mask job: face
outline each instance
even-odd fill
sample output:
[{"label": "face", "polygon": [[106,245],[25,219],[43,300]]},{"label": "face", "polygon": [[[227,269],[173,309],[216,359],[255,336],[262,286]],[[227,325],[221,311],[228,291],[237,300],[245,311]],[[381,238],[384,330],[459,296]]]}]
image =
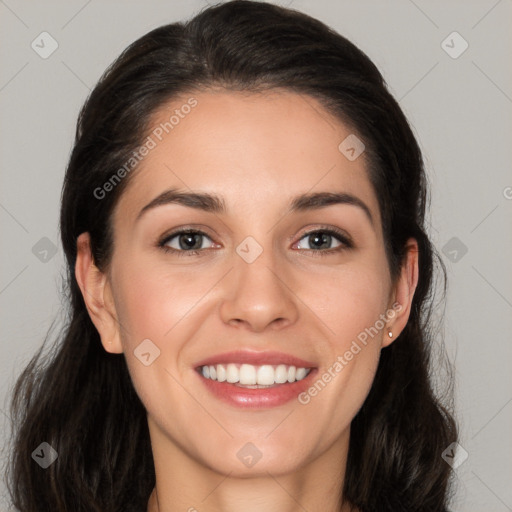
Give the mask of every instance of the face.
[{"label": "face", "polygon": [[[364,402],[373,381],[381,349],[394,340],[406,321],[411,280],[406,277],[392,283],[386,257],[377,198],[368,177],[364,153],[357,158],[338,147],[352,132],[311,97],[276,91],[260,94],[209,91],[175,99],[154,115],[146,153],[118,202],[113,216],[114,250],[102,291],[106,311],[90,312],[100,332],[106,351],[124,352],[134,386],[146,408],[153,446],[169,454],[184,453],[197,463],[217,471],[241,475],[290,472],[311,463],[329,450],[348,444],[350,422]],[[178,199],[168,191],[209,195],[218,199]],[[179,121],[169,125],[170,114],[179,109]],[[392,305],[401,302],[401,312]],[[261,457],[255,465],[248,460]]]}]

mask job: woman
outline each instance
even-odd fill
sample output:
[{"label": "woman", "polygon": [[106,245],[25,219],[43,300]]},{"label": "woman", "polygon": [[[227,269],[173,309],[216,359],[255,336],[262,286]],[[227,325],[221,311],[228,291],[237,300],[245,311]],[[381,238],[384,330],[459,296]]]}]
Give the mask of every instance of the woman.
[{"label": "woman", "polygon": [[419,147],[403,114],[373,63],[349,41],[305,14],[264,3],[235,1],[206,9],[190,21],[159,27],[129,46],[102,77],[82,109],[62,194],[61,234],[68,265],[70,317],[54,353],[43,366],[40,351],[21,376],[14,390],[13,415],[17,421],[10,477],[13,504],[22,512],[43,511],[296,511],[446,511],[451,471],[440,455],[457,437],[455,421],[433,392],[430,367],[433,248],[425,231],[426,181]]}]

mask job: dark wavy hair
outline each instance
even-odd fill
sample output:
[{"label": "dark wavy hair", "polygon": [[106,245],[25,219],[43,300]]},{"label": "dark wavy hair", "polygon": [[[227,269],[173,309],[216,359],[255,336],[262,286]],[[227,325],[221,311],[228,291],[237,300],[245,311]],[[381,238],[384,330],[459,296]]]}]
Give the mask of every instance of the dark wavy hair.
[{"label": "dark wavy hair", "polygon": [[[445,512],[451,495],[451,468],[441,458],[442,451],[458,437],[454,418],[450,366],[444,353],[440,354],[448,369],[445,380],[448,384],[443,395],[437,390],[434,360],[440,330],[434,328],[436,267],[442,270],[443,298],[446,286],[446,271],[427,235],[425,213],[428,204],[427,185],[421,150],[403,113],[377,68],[360,49],[324,24],[300,12],[265,3],[237,0],[206,8],[186,23],[172,23],[153,30],[131,44],[107,69],[82,107],[63,187],[60,219],[61,237],[67,263],[67,274],[64,286],[67,315],[50,351],[42,352],[51,332],[12,388],[11,412],[13,437],[8,470],[8,487],[13,504],[22,512],[144,512],[156,479],[145,409],[134,389],[123,354],[112,354],[103,350],[98,332],[91,321],[74,274],[78,235],[89,231],[94,262],[102,271],[108,267],[112,252],[112,212],[130,177],[125,178],[101,200],[93,194],[126,162],[147,136],[153,113],[179,95],[216,88],[252,92],[279,89],[312,96],[365,142],[369,177],[378,198],[391,277],[399,276],[408,237],[416,238],[419,248],[419,279],[407,325],[396,341],[383,349],[373,385],[363,405],[352,422],[347,466],[343,489],[346,501],[364,512]],[[45,440],[58,452],[58,459],[45,470],[32,460],[31,453]]]}]

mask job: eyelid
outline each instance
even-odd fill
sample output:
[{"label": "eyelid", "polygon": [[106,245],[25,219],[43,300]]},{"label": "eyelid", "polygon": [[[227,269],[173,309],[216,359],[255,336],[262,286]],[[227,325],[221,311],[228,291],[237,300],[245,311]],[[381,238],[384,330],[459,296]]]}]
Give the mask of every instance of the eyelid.
[{"label": "eyelid", "polygon": [[164,242],[180,234],[190,232],[201,234],[206,236],[212,239],[213,235],[209,234],[206,226],[202,225],[186,224],[188,225],[179,226],[168,230],[158,238],[158,243]]},{"label": "eyelid", "polygon": [[342,241],[348,244],[353,245],[353,240],[349,233],[342,229],[334,226],[328,225],[313,225],[311,228],[311,226],[304,228],[298,236],[298,240],[300,240],[306,236],[313,233],[318,232],[327,232],[335,235],[343,239]]}]

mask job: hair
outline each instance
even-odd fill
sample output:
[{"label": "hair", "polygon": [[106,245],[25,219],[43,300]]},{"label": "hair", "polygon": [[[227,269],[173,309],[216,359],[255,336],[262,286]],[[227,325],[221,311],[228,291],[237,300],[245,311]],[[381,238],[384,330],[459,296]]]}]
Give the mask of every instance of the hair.
[{"label": "hair", "polygon": [[[50,352],[43,356],[44,342],[15,383],[10,406],[14,435],[8,471],[8,486],[14,506],[22,512],[139,512],[145,509],[156,478],[145,409],[133,386],[123,354],[110,354],[103,349],[99,334],[90,318],[74,274],[78,235],[89,231],[94,262],[102,270],[108,269],[113,246],[112,213],[131,176],[127,176],[100,200],[94,193],[129,159],[150,131],[152,115],[178,96],[215,88],[253,93],[280,89],[313,97],[364,141],[368,175],[378,198],[390,274],[395,280],[403,263],[408,238],[416,238],[419,250],[419,278],[408,322],[398,339],[382,351],[374,381],[366,400],[352,422],[345,479],[342,483],[345,501],[364,512],[445,512],[451,496],[452,469],[441,458],[442,451],[458,438],[453,412],[452,385],[442,397],[436,390],[433,355],[440,332],[433,327],[436,260],[442,270],[445,293],[446,271],[427,235],[425,213],[428,203],[427,181],[420,149],[406,118],[374,63],[355,45],[319,21],[300,12],[265,3],[237,0],[204,9],[186,23],[174,23],[156,28],[131,44],[107,69],[79,112],[75,140],[63,183],[60,217],[61,238],[68,270],[64,287],[67,317]],[[44,440],[58,452],[58,459],[44,470],[30,456]]]}]

